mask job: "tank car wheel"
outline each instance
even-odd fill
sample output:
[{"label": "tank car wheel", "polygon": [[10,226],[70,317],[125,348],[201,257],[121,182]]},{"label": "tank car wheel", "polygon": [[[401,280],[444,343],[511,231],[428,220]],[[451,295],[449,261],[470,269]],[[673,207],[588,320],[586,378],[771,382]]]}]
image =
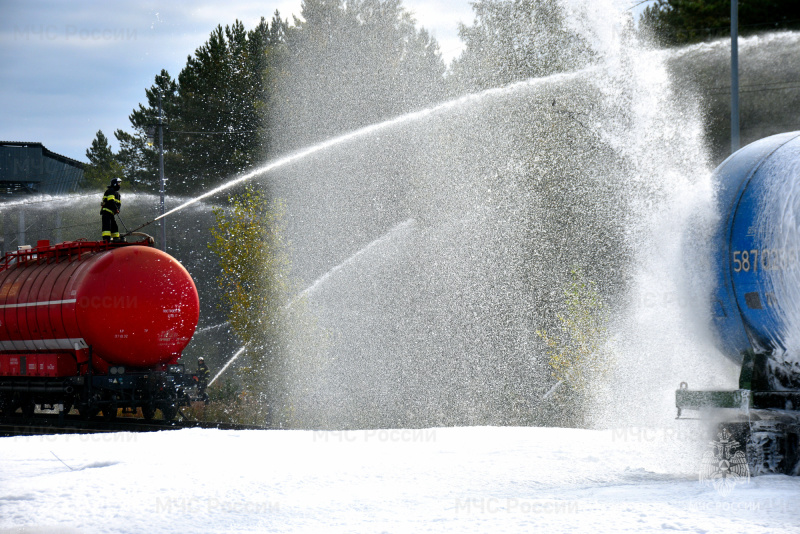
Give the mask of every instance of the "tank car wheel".
[{"label": "tank car wheel", "polygon": [[8,401],[8,414],[13,417],[18,416],[17,410],[23,406],[24,402],[19,393],[15,392]]},{"label": "tank car wheel", "polygon": [[154,418],[156,410],[152,405],[149,404],[147,405],[142,406],[142,413],[143,417],[146,421],[150,421]]},{"label": "tank car wheel", "polygon": [[751,423],[751,430],[746,443],[747,455],[752,475],[778,474],[787,473],[787,436],[785,424],[777,421],[760,421]]},{"label": "tank car wheel", "polygon": [[164,421],[170,421],[174,420],[178,412],[178,407],[174,404],[167,405],[162,405],[161,409]]},{"label": "tank car wheel", "polygon": [[33,417],[35,412],[36,404],[31,400],[23,403],[21,409],[22,407],[22,414],[24,418],[29,419]]},{"label": "tank car wheel", "polygon": [[[27,419],[29,419],[33,417],[35,410],[35,403],[30,399],[15,394],[15,395],[11,400],[9,412],[12,417],[17,417]],[[20,413],[17,413],[18,409]]]},{"label": "tank car wheel", "polygon": [[76,408],[82,420],[89,420],[95,417],[99,412],[99,408],[95,405],[79,404]]},{"label": "tank car wheel", "polygon": [[118,406],[117,402],[119,397],[115,394],[112,394],[107,397],[108,403],[104,404],[102,411],[102,419],[105,421],[111,421],[117,418]]}]

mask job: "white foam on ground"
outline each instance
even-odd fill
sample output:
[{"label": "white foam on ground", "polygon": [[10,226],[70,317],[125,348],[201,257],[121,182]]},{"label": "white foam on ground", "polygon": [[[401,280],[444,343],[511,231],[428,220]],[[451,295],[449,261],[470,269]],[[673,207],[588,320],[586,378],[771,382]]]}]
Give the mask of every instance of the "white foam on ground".
[{"label": "white foam on ground", "polygon": [[482,427],[349,431],[245,431],[187,430],[142,434],[121,433],[0,438],[0,532],[549,532],[651,532],[665,530],[687,532],[800,532],[800,477],[764,476],[736,486],[726,498],[698,480],[704,443],[690,420],[675,428],[632,428],[601,431],[551,428]]}]

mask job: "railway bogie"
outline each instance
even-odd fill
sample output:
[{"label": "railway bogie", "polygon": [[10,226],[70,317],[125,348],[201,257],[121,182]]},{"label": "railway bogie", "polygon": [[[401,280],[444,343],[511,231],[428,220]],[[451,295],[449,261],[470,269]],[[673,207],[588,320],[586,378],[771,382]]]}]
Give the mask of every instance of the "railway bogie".
[{"label": "railway bogie", "polygon": [[199,318],[199,301],[195,285],[189,274],[174,258],[152,247],[152,240],[147,239],[137,243],[72,242],[51,246],[48,241],[7,255],[0,263],[0,414],[13,417],[31,417],[38,406],[55,407],[64,415],[74,409],[84,418],[114,419],[120,409],[130,412],[140,411],[146,419],[152,419],[159,410],[167,420],[174,418],[181,407],[189,404],[192,380],[177,362],[193,334]]},{"label": "railway bogie", "polygon": [[721,214],[709,246],[716,283],[708,303],[710,324],[720,353],[741,365],[739,389],[730,391],[690,391],[684,382],[675,394],[679,418],[685,410],[722,410],[727,419],[721,426],[736,429],[737,443],[745,444],[750,468],[754,474],[771,473],[800,474],[800,346],[797,335],[800,325],[800,237],[796,221],[800,220],[800,177],[797,172],[800,161],[800,131],[763,138],[730,155],[715,171],[718,188],[717,200]]}]

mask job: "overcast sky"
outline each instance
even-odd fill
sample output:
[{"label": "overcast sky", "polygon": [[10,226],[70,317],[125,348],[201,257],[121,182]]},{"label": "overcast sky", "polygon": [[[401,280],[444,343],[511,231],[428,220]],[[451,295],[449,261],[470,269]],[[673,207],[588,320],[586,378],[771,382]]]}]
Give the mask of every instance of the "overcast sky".
[{"label": "overcast sky", "polygon": [[[206,41],[217,24],[227,25],[239,18],[248,30],[253,28],[262,16],[270,19],[277,8],[284,19],[300,14],[301,0],[276,0],[268,1],[226,0],[114,1],[64,0],[0,0],[0,141],[41,141],[49,150],[85,162],[85,153],[98,130],[102,130],[116,149],[113,133],[118,128],[130,131],[128,116],[145,98],[144,89],[152,85],[155,75],[163,68],[176,78],[191,54]],[[462,51],[462,45],[457,33],[458,23],[472,24],[474,18],[469,0],[403,0],[403,6],[415,15],[418,27],[425,27],[437,40],[447,65]]]}]

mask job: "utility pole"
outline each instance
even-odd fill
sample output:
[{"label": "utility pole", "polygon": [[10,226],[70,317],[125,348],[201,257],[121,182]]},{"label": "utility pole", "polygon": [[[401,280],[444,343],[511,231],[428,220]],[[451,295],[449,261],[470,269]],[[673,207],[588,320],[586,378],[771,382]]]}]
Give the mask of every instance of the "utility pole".
[{"label": "utility pole", "polygon": [[62,241],[62,228],[61,230],[62,222],[62,216],[61,211],[56,211],[55,216],[55,223],[54,225],[55,229],[54,240],[54,244],[61,243]]},{"label": "utility pole", "polygon": [[731,153],[735,152],[739,149],[740,143],[739,95],[738,58],[738,0],[731,0]]},{"label": "utility pole", "polygon": [[[159,157],[160,198],[160,210],[159,215],[163,216],[165,212],[165,187],[164,170],[163,147],[163,128],[162,105],[162,94],[159,90],[158,97],[158,117]],[[161,247],[163,251],[166,251],[166,221],[163,217],[161,220]]]},{"label": "utility pole", "polygon": [[26,230],[25,213],[24,209],[20,209],[18,217],[18,230],[17,243],[18,247],[26,244]]}]

